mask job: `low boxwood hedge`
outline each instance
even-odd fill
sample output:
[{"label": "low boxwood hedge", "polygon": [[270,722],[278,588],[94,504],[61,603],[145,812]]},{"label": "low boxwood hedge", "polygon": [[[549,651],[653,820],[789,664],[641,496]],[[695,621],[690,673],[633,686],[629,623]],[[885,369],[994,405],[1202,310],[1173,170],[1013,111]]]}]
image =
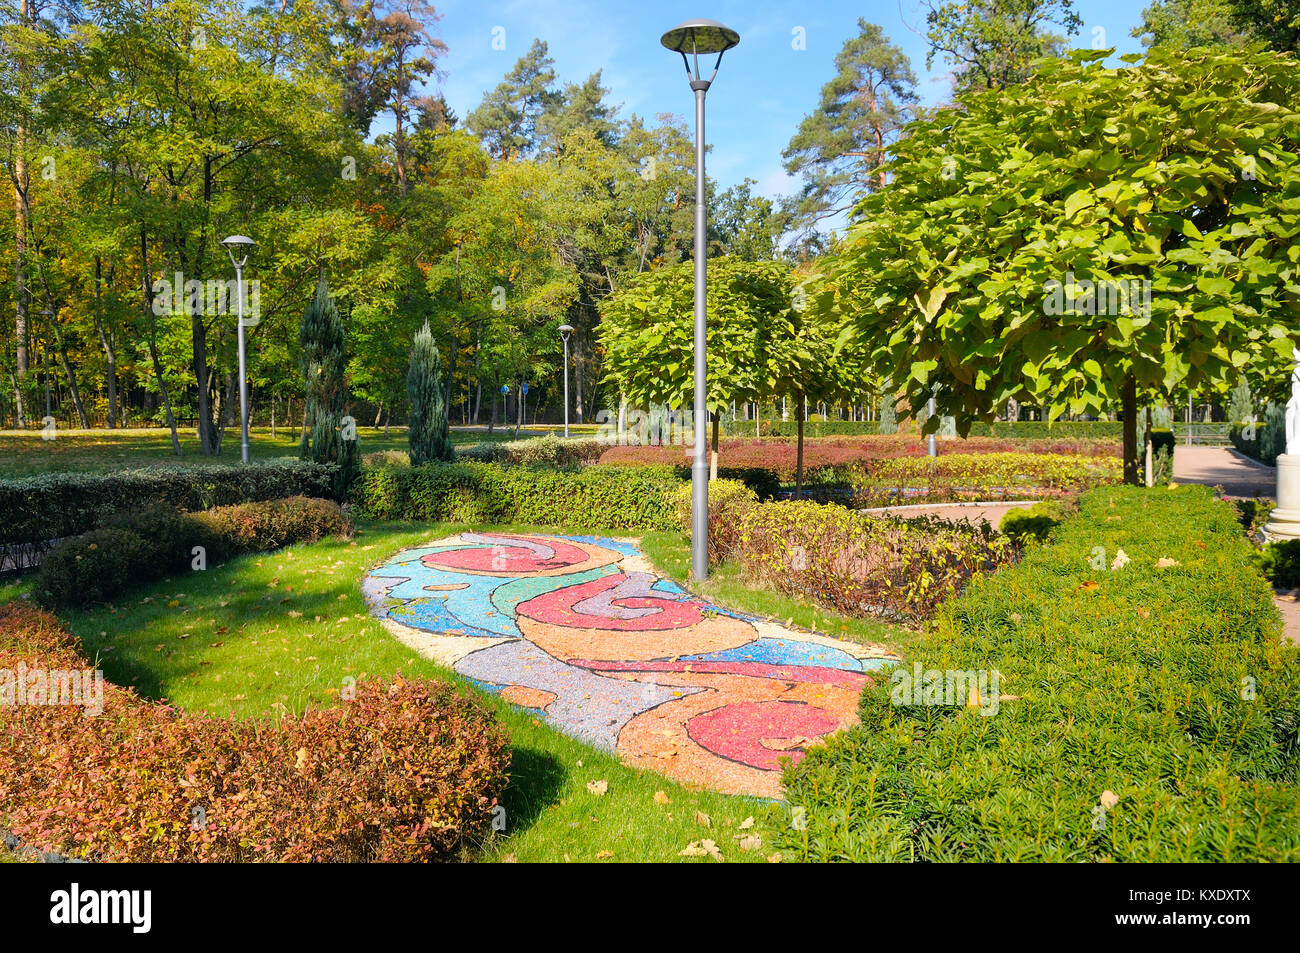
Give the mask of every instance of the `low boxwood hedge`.
[{"label": "low boxwood hedge", "polygon": [[316,541],[328,535],[346,536],[351,533],[351,523],[334,501],[301,497],[219,507],[201,513],[182,513],[164,506],[152,506],[116,514],[95,530],[65,540],[45,557],[33,581],[32,594],[37,603],[48,607],[75,606],[107,601],[137,585],[244,553],[267,551],[295,543]]},{"label": "low boxwood hedge", "polygon": [[145,468],[109,474],[57,473],[0,481],[0,545],[39,544],[92,530],[114,514],[155,504],[185,511],[299,495],[323,498],[332,498],[336,465],[287,460],[241,467],[214,465]]},{"label": "low boxwood hedge", "polygon": [[[802,821],[776,833],[784,854],[816,860],[991,861],[1276,861],[1300,859],[1300,649],[1280,641],[1280,619],[1233,510],[1204,487],[1151,490],[1115,486],[1085,493],[1079,510],[1013,568],[973,580],[964,594],[941,609],[935,625],[894,674],[863,692],[860,724],[817,748],[785,773],[786,796]],[[984,697],[931,698],[948,704],[893,704],[905,674],[998,673],[998,684]]]},{"label": "low boxwood hedge", "polygon": [[366,468],[351,489],[351,500],[356,514],[373,519],[473,523],[519,523],[633,530],[673,528],[673,495],[680,482],[669,467],[593,467],[578,471],[478,463]]},{"label": "low boxwood hedge", "polygon": [[[241,721],[184,714],[169,706],[146,702],[130,690],[105,682],[97,705],[54,703],[49,693],[26,704],[0,703],[0,825],[29,846],[66,856],[111,862],[244,861],[405,862],[455,858],[488,832],[510,760],[509,742],[501,726],[484,707],[446,684],[398,677],[390,681],[361,679],[354,697],[338,706],[267,721]],[[50,693],[57,673],[81,673],[91,668],[77,641],[49,615],[17,602],[0,605],[0,670],[50,674]]]}]

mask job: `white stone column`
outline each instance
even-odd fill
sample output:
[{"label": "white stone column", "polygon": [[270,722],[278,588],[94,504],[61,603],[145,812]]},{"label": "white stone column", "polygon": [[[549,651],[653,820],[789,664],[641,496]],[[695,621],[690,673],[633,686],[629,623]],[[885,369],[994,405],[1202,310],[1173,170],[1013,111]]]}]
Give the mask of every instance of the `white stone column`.
[{"label": "white stone column", "polygon": [[1292,395],[1286,407],[1286,453],[1279,455],[1276,461],[1277,483],[1276,491],[1277,505],[1270,515],[1270,521],[1263,529],[1269,539],[1289,539],[1300,538],[1300,350],[1293,349],[1294,366],[1292,377]]}]

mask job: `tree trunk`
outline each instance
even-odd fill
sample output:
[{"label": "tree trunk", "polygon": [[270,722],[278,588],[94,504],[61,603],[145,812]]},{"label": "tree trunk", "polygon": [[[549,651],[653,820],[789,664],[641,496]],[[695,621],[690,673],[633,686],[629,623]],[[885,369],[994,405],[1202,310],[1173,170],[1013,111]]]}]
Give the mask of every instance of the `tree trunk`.
[{"label": "tree trunk", "polygon": [[162,399],[174,453],[178,457],[183,456],[179,442],[176,424],[165,379],[158,355],[156,343],[156,317],[153,306],[154,302],[148,262],[148,243],[146,230],[142,227],[140,233],[142,296],[143,294],[146,325],[149,329],[148,344],[153,370],[158,381],[159,393]]},{"label": "tree trunk", "polygon": [[1123,473],[1124,483],[1131,485],[1141,485],[1142,479],[1139,469],[1137,438],[1136,382],[1130,373],[1123,379],[1121,394],[1121,407],[1124,417],[1122,428],[1123,458]]},{"label": "tree trunk", "polygon": [[81,398],[75,375],[68,359],[65,345],[57,325],[56,319],[51,317],[51,325],[54,331],[61,364],[69,384],[72,398],[82,429],[90,429],[90,422]]},{"label": "tree trunk", "polygon": [[712,447],[710,467],[710,481],[717,479],[719,447],[719,438],[720,426],[719,413],[712,413]]},{"label": "tree trunk", "polygon": [[804,431],[805,421],[803,412],[798,412],[797,417],[797,452],[796,475],[796,488],[795,499],[802,499],[804,448]]},{"label": "tree trunk", "polygon": [[96,280],[94,322],[99,339],[106,358],[106,373],[108,394],[107,421],[109,429],[117,428],[117,401],[116,362],[115,345],[111,335],[105,332],[102,319],[102,258],[97,255],[95,261]]}]

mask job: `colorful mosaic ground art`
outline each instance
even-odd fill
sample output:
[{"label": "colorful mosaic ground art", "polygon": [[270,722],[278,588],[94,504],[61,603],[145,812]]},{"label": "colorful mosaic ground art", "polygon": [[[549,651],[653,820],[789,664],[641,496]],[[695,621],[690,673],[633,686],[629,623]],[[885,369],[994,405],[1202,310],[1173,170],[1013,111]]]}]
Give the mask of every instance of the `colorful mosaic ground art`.
[{"label": "colorful mosaic ground art", "polygon": [[399,553],[365,576],[366,598],[396,636],[423,655],[447,665],[514,704],[539,711],[558,729],[616,753],[626,762],[688,783],[729,793],[779,797],[779,763],[782,758],[800,759],[810,744],[854,720],[858,694],[871,673],[881,671],[893,657],[883,647],[844,642],[712,605],[656,574],[633,540],[588,536],[511,535],[466,533]]}]

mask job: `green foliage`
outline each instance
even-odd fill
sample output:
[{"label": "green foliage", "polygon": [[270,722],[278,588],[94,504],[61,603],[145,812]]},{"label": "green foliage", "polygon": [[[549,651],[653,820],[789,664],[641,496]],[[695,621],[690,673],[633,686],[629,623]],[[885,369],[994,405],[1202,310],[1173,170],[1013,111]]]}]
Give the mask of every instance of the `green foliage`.
[{"label": "green foliage", "polygon": [[1256,554],[1256,563],[1269,581],[1276,587],[1291,589],[1300,587],[1300,539],[1265,543]]},{"label": "green foliage", "polygon": [[1243,377],[1238,382],[1231,393],[1227,409],[1229,421],[1239,423],[1246,421],[1254,416],[1255,409],[1249,382]]},{"label": "green foliage", "polygon": [[1059,500],[1045,500],[1028,507],[1011,509],[1003,516],[998,529],[1005,535],[1016,540],[1023,540],[1031,537],[1040,541],[1045,540],[1053,528],[1057,526],[1065,516],[1068,507]]},{"label": "green foliage", "polygon": [[335,465],[290,460],[237,467],[210,465],[181,468],[151,468],[119,471],[109,475],[62,473],[0,481],[0,510],[6,517],[0,524],[0,544],[38,544],[84,533],[120,513],[154,504],[184,511],[298,495],[328,498],[337,482]]},{"label": "green foliage", "polygon": [[1230,440],[1236,449],[1268,466],[1274,466],[1279,455],[1286,452],[1285,406],[1270,401],[1265,404],[1262,420],[1243,423],[1230,423],[1228,432]]},{"label": "green foliage", "polygon": [[897,137],[911,107],[917,102],[916,79],[906,54],[886,37],[879,26],[859,17],[857,35],[848,38],[834,60],[836,76],[822,87],[817,110],[804,117],[783,153],[785,172],[803,178],[801,189],[791,204],[791,230],[805,234],[815,228],[816,223],[849,207],[864,192],[885,182],[879,170],[886,160],[885,147]]},{"label": "green foliage", "polygon": [[[275,719],[238,720],[186,714],[171,706],[144,701],[132,690],[104,683],[102,717],[88,717],[81,706],[68,704],[0,705],[0,822],[28,845],[74,858],[110,862],[412,862],[455,858],[459,850],[487,834],[511,758],[506,733],[486,709],[445,683],[399,677],[392,680],[362,679],[347,704]],[[51,616],[13,601],[0,607],[0,669],[82,671],[90,664],[75,640]]]},{"label": "green foliage", "polygon": [[660,529],[673,527],[673,499],[680,482],[668,467],[590,467],[578,472],[478,463],[456,463],[404,468],[388,467],[364,471],[353,487],[351,499],[357,515],[380,520],[443,521],[461,523],[519,523],[531,525],[623,529]]},{"label": "green foliage", "polygon": [[[638,274],[603,302],[599,340],[605,350],[607,373],[632,406],[649,410],[652,406],[689,407],[693,402],[694,304],[694,270],[691,261]],[[707,405],[711,413],[723,413],[736,401],[748,401],[774,394],[777,375],[786,371],[775,364],[786,357],[784,344],[792,343],[797,336],[797,317],[793,308],[794,281],[788,267],[776,262],[750,262],[718,257],[708,262],[709,367]]]},{"label": "green foliage", "polygon": [[1199,46],[1241,46],[1249,39],[1233,21],[1231,0],[1155,0],[1142,13],[1142,23],[1131,31],[1132,36],[1141,38],[1145,47],[1165,47],[1184,50]]},{"label": "green foliage", "polygon": [[[710,501],[710,558],[738,560],[748,578],[788,595],[814,600],[850,617],[927,618],[944,598],[962,589],[973,574],[993,568],[1015,558],[1016,549],[1006,537],[960,524],[884,519],[864,515],[840,506],[794,501],[758,503],[755,495],[731,487],[722,493],[717,507]],[[689,505],[683,500],[678,516],[689,526]]]},{"label": "green foliage", "polygon": [[[789,805],[803,810],[807,825],[778,832],[784,857],[809,860],[1152,862],[1297,860],[1300,856],[1300,805],[1295,796],[1300,759],[1300,658],[1296,647],[1280,642],[1280,620],[1232,509],[1202,486],[1155,491],[1119,486],[1085,494],[1079,514],[1060,524],[1047,545],[1031,547],[1017,566],[973,579],[963,595],[941,608],[934,630],[903,660],[898,671],[997,671],[997,706],[893,704],[896,682],[883,678],[861,696],[861,724],[813,750],[783,778]],[[1111,569],[1120,548],[1130,561]]]},{"label": "green foliage", "polygon": [[348,361],[344,326],[323,274],[318,282],[314,297],[304,314],[299,333],[299,362],[305,390],[306,410],[306,427],[303,434],[301,456],[303,460],[337,465],[335,496],[342,496],[359,468],[360,451],[354,420],[349,432],[345,427],[344,417],[347,403],[345,372]]},{"label": "green foliage", "polygon": [[541,465],[565,468],[575,468],[597,461],[605,448],[598,438],[587,436],[576,436],[565,438],[552,434],[522,440],[480,444],[458,450],[456,456],[459,460],[512,465],[537,466]]},{"label": "green foliage", "polygon": [[[131,588],[158,579],[246,553],[266,551],[299,542],[313,542],[327,535],[350,536],[351,526],[336,502],[295,496],[286,499],[240,504],[187,514],[160,505],[114,515],[102,527],[67,540],[44,557],[31,587],[36,603],[49,607],[79,606],[111,600]],[[196,567],[195,558],[204,560]]]},{"label": "green foliage", "polygon": [[429,462],[448,462],[455,456],[450,437],[440,353],[434,343],[427,320],[414,339],[407,377],[407,392],[409,405],[408,428],[410,463],[417,466]]},{"label": "green foliage", "polygon": [[[1296,233],[1300,233],[1300,135],[1291,106],[1300,98],[1300,75],[1289,60],[1264,50],[1231,52],[1153,50],[1141,64],[1131,57],[1117,70],[1101,66],[1102,50],[1044,62],[1025,83],[961,97],[962,107],[913,123],[894,149],[890,184],[864,199],[845,249],[826,269],[814,301],[851,319],[882,375],[896,374],[917,415],[933,394],[942,415],[954,415],[963,433],[974,420],[991,420],[1009,399],[1039,405],[1050,420],[1066,413],[1110,413],[1131,380],[1137,406],[1176,388],[1221,389],[1252,361],[1289,358],[1295,335]],[[1068,310],[1050,314],[1072,275],[1076,281],[1150,280],[1150,307],[1107,301],[1077,286]]]},{"label": "green foliage", "polygon": [[927,68],[932,65],[936,53],[941,53],[956,66],[954,84],[958,90],[993,89],[1025,81],[1032,73],[1034,61],[1040,57],[1060,53],[1064,38],[1050,32],[1048,26],[1058,25],[1071,35],[1077,33],[1083,22],[1073,9],[1072,0],[986,0],[976,3],[942,0],[930,4],[926,16],[926,37],[928,41]]},{"label": "green foliage", "polygon": [[[739,540],[741,518],[760,503],[760,499],[753,489],[741,481],[722,477],[709,481],[708,506],[708,557],[711,565],[719,564],[730,557],[736,550]],[[689,537],[692,530],[692,485],[687,482],[679,486],[675,500],[675,515],[678,524]]]}]

